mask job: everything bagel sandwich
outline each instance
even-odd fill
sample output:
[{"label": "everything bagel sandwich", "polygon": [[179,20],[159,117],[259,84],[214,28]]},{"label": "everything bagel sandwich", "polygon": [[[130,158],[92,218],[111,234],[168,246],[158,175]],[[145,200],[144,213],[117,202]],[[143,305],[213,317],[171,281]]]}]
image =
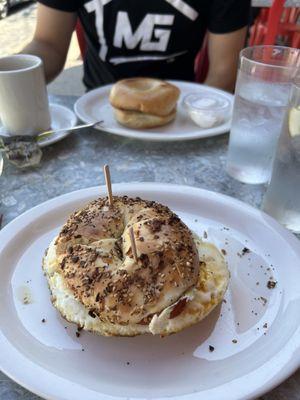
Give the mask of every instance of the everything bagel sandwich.
[{"label": "everything bagel sandwich", "polygon": [[[131,336],[147,333],[166,335],[177,332],[200,321],[212,311],[222,300],[228,284],[229,274],[226,264],[222,255],[214,245],[203,242],[167,207],[155,202],[125,197],[113,197],[113,205],[110,206],[107,198],[98,199],[71,215],[59,234],[51,243],[43,260],[43,268],[47,278],[52,297],[53,304],[68,321],[73,322],[83,329],[107,336]],[[137,259],[134,257],[129,234],[131,227],[134,233],[137,255]]]}]

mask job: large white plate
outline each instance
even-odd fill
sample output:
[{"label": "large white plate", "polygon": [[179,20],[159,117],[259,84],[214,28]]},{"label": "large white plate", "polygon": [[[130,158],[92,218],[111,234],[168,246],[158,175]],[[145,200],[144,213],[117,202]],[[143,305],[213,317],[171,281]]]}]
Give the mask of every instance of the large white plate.
[{"label": "large white plate", "polygon": [[174,81],[169,81],[179,87],[181,94],[178,102],[177,115],[175,120],[169,124],[161,127],[144,130],[136,130],[127,128],[119,124],[114,118],[112,108],[108,101],[109,95],[112,85],[107,85],[93,90],[85,94],[77,100],[74,106],[75,113],[84,122],[89,123],[101,120],[105,122],[97,129],[110,133],[136,139],[154,141],[178,141],[209,137],[225,133],[230,130],[231,122],[230,120],[219,126],[208,129],[202,129],[195,124],[189,117],[183,106],[182,101],[183,97],[190,93],[195,93],[201,87],[202,91],[204,88],[211,93],[220,93],[226,96],[233,105],[233,95],[215,88],[190,82]]},{"label": "large white plate", "polygon": [[[55,143],[63,139],[67,136],[72,132],[71,128],[75,126],[77,121],[77,118],[73,111],[66,107],[58,104],[49,104],[50,113],[51,117],[51,129],[56,130],[60,130],[65,128],[68,130],[58,132],[44,138],[39,141],[39,146],[44,147]],[[0,134],[5,136],[9,136],[7,130],[0,124]]]},{"label": "large white plate", "polygon": [[[148,335],[132,338],[106,338],[83,332],[78,339],[75,334],[77,328],[62,319],[51,305],[47,285],[41,270],[41,259],[48,244],[71,212],[90,200],[105,193],[105,188],[89,188],[58,197],[34,208],[17,218],[0,232],[0,366],[5,373],[30,390],[48,399],[67,400],[161,399],[192,400],[232,400],[256,398],[288,377],[299,365],[300,343],[300,270],[299,266],[300,248],[297,239],[269,217],[245,204],[226,196],[198,189],[180,186],[150,183],[113,185],[114,193],[156,200],[168,205],[183,218],[189,227],[201,235],[206,231],[209,240],[225,250],[231,273],[231,279],[225,302],[210,316],[200,323],[178,334],[163,338]],[[274,289],[266,288],[270,276],[278,282]],[[22,304],[25,295],[30,298],[31,304]],[[251,250],[242,256],[242,250],[245,246]],[[210,353],[209,345],[216,349]]]}]

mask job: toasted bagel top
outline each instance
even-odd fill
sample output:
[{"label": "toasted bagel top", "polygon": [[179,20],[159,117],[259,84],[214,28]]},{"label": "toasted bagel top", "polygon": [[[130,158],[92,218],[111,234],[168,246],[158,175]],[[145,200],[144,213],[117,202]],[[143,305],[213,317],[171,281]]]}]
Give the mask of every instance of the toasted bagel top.
[{"label": "toasted bagel top", "polygon": [[110,93],[109,99],[112,106],[118,109],[136,111],[153,115],[162,116],[169,115],[174,109],[180,93],[180,91],[176,86],[162,80],[150,78],[130,78],[121,80],[114,84]]},{"label": "toasted bagel top", "polygon": [[[113,207],[109,207],[108,198],[101,198],[90,203],[80,211],[74,213],[63,227],[56,241],[56,250],[59,260],[60,270],[68,286],[83,305],[89,309],[91,316],[96,315],[102,320],[120,324],[146,323],[153,314],[161,311],[179,299],[184,292],[196,284],[199,273],[199,258],[191,232],[187,227],[169,208],[155,202],[125,197],[114,197]],[[128,229],[133,226],[138,258],[138,262],[134,261]]]}]

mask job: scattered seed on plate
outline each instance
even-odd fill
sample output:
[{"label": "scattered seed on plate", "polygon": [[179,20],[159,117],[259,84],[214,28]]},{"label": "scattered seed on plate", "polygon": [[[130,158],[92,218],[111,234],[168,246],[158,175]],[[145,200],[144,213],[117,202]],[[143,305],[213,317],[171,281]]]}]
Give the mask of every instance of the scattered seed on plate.
[{"label": "scattered seed on plate", "polygon": [[267,299],[261,296],[260,299],[262,300],[263,304],[263,306],[265,306],[267,302]]},{"label": "scattered seed on plate", "polygon": [[250,249],[246,247],[245,246],[242,250],[242,255],[246,255],[245,254],[250,252]]},{"label": "scattered seed on plate", "polygon": [[267,282],[267,287],[270,289],[274,289],[276,287],[277,283],[276,281],[270,280]]}]

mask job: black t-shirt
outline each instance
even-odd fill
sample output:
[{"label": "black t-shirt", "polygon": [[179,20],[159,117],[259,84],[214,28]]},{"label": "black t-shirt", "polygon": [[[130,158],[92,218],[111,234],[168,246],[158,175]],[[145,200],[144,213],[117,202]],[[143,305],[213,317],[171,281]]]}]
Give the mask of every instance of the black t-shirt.
[{"label": "black t-shirt", "polygon": [[77,12],[85,32],[87,47],[84,62],[84,83],[89,89],[127,77],[138,76],[150,76],[165,79],[194,80],[194,59],[200,48],[206,31],[218,34],[232,32],[245,26],[249,23],[250,5],[250,0],[124,0],[38,0],[49,7],[64,11]]}]

